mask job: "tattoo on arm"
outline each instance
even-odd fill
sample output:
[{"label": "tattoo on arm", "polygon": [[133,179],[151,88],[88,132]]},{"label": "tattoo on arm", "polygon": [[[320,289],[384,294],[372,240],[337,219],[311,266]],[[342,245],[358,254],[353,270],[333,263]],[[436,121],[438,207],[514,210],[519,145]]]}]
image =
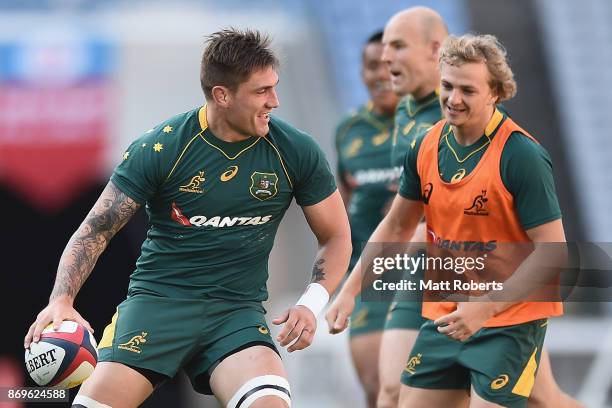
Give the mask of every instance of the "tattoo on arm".
[{"label": "tattoo on arm", "polygon": [[67,295],[74,298],[91,272],[99,256],[105,249],[112,237],[125,225],[138,209],[140,205],[126,195],[110,181],[86,218],[70,239],[61,257],[54,286],[50,300],[63,295]]},{"label": "tattoo on arm", "polygon": [[315,262],[315,263],[313,267],[312,274],[311,283],[315,283],[320,281],[325,280],[325,273],[323,267],[324,262],[325,264],[325,259],[321,258]]}]

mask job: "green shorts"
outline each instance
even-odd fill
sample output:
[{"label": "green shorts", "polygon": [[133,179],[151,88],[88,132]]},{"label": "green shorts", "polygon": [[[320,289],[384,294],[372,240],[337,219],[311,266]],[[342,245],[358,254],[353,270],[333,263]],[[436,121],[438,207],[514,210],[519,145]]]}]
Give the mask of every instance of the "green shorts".
[{"label": "green shorts", "polygon": [[355,307],[350,319],[349,334],[350,338],[361,335],[376,332],[382,332],[385,325],[385,321],[389,308],[390,302],[386,301],[370,301],[366,302],[362,301],[358,295],[355,300]]},{"label": "green shorts", "polygon": [[[385,330],[395,329],[417,330],[428,320],[422,317],[422,293],[419,291],[396,291],[393,301],[389,309],[385,324]],[[411,273],[408,271],[404,271],[401,278],[417,283],[422,280],[424,275],[422,270],[418,269],[415,273]],[[413,256],[419,256],[420,251]]]},{"label": "green shorts", "polygon": [[385,330],[396,329],[418,330],[427,319],[423,318],[421,313],[422,303],[418,302],[392,302],[389,308],[384,327]]},{"label": "green shorts", "polygon": [[[418,292],[410,293],[396,292],[393,303],[391,304],[385,325],[385,330],[394,329],[402,329],[417,330],[428,320],[422,317],[422,293]],[[417,282],[422,278],[422,272],[418,271],[415,275],[404,274],[404,278]]]},{"label": "green shorts", "polygon": [[534,383],[546,331],[547,319],[542,319],[517,325],[482,329],[465,342],[456,341],[439,332],[433,322],[429,320],[422,326],[401,379],[402,383],[416,388],[439,389],[469,389],[473,387],[477,394],[485,400],[507,407],[526,407],[527,401]]},{"label": "green shorts", "polygon": [[195,299],[178,299],[140,294],[128,298],[119,305],[111,323],[106,327],[98,347],[100,361],[119,362],[135,368],[173,378],[180,369],[184,370],[190,379],[195,391],[206,394],[212,394],[209,383],[210,375],[218,363],[228,356],[253,345],[265,345],[277,351],[271,337],[264,317],[265,311],[260,302],[232,302],[216,299],[205,300]]}]

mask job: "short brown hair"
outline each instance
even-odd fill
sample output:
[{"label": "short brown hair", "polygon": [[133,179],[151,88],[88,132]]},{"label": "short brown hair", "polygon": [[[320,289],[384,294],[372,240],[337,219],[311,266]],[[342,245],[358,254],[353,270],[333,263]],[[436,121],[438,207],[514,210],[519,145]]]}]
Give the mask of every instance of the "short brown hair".
[{"label": "short brown hair", "polygon": [[510,99],[515,96],[517,89],[517,85],[512,71],[507,60],[507,51],[494,35],[474,35],[468,34],[459,37],[453,36],[449,36],[443,44],[440,50],[439,63],[444,63],[450,65],[457,66],[471,62],[484,62],[486,65],[491,77],[489,84],[496,93],[498,97],[498,102]]},{"label": "short brown hair", "polygon": [[247,80],[253,72],[270,67],[277,69],[279,64],[278,59],[269,47],[271,38],[256,31],[247,29],[242,31],[233,28],[229,28],[214,33],[207,37],[207,47],[203,54],[201,65],[200,80],[206,99],[212,99],[212,87],[221,85],[235,91],[239,85]]}]

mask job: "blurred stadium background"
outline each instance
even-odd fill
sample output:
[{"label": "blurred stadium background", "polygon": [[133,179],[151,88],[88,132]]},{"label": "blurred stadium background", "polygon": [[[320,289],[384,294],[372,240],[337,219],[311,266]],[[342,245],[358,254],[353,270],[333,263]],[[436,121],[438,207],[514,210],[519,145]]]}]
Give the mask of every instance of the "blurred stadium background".
[{"label": "blurred stadium background", "polygon": [[[477,0],[397,1],[329,0],[325,2],[303,0],[145,1],[115,0],[0,0],[0,196],[2,269],[0,283],[2,294],[2,335],[0,339],[0,386],[31,384],[23,366],[22,338],[38,311],[46,304],[62,249],[95,200],[131,140],[166,118],[204,103],[199,84],[199,66],[205,35],[226,26],[259,28],[271,34],[283,61],[279,91],[281,106],[276,113],[314,135],[334,165],[333,128],[342,115],[368,98],[358,75],[362,42],[399,10],[420,3],[440,11],[454,34],[471,32],[496,34],[507,47],[519,86],[518,96],[506,107],[551,152],[568,241],[612,242],[612,92],[612,3],[608,0]],[[547,340],[556,377],[562,388],[591,407],[612,406],[612,303],[568,303],[566,316],[551,321]],[[349,361],[346,336],[329,336],[322,320],[313,347],[284,357],[290,376],[294,404],[298,407],[362,407],[362,396]],[[125,297],[128,280],[147,227],[143,211],[115,238],[77,299],[77,309],[93,324],[98,340],[119,302]],[[270,264],[270,300],[267,305],[271,316],[294,303],[309,277],[316,244],[299,209],[292,205],[281,227]],[[145,407],[216,407],[213,399],[196,396],[181,376],[145,402]]]}]

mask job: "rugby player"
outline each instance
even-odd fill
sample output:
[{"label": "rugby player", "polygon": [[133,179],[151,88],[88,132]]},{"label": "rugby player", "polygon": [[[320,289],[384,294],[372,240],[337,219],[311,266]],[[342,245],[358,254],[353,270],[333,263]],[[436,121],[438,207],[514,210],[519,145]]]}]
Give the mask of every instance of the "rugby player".
[{"label": "rugby player", "polygon": [[[434,235],[455,241],[542,242],[563,242],[565,238],[548,154],[531,136],[497,108],[497,104],[514,96],[517,89],[503,48],[493,36],[449,37],[440,51],[441,87],[440,99],[445,119],[439,122],[426,134],[418,137],[406,156],[399,192],[388,214],[371,237],[371,242],[406,242],[413,234],[422,215],[426,216],[429,242]],[[423,316],[428,319],[421,328],[402,378],[400,406],[525,406],[534,384],[548,317],[562,314],[561,303],[551,302],[495,302],[423,303]],[[352,307],[353,297],[360,291],[361,277],[354,272],[327,314],[332,331],[342,330]],[[474,217],[468,205],[486,189],[488,216]],[[361,259],[354,270],[360,270]]]},{"label": "rugby player", "polygon": [[124,226],[139,208],[145,206],[151,226],[130,281],[127,299],[121,303],[99,342],[99,362],[90,378],[83,383],[72,407],[102,408],[135,407],[141,404],[157,386],[183,369],[197,392],[215,395],[224,407],[288,407],[291,401],[286,373],[269,331],[261,302],[267,299],[268,259],[281,218],[295,196],[320,246],[310,284],[296,304],[272,322],[284,325],[276,340],[290,352],[303,349],[311,343],[316,329],[316,317],[346,272],[351,250],[349,225],[343,203],[323,153],[311,137],[270,113],[280,104],[276,93],[278,60],[269,47],[269,39],[258,32],[228,29],[210,35],[201,63],[201,84],[207,104],[165,120],[130,144],[104,191],[70,241],[62,254],[49,305],[40,312],[25,338],[24,347],[38,340],[45,325],[59,326],[62,320],[74,320],[91,329],[87,322],[73,307],[75,297],[113,236]]},{"label": "rugby player", "polygon": [[[369,102],[342,120],[337,127],[335,141],[338,160],[338,171],[339,189],[348,208],[353,250],[349,267],[350,272],[360,255],[361,250],[373,231],[382,219],[390,201],[395,194],[392,185],[396,185],[399,174],[390,166],[391,142],[394,124],[394,114],[398,98],[391,88],[389,71],[386,65],[381,59],[383,49],[382,40],[383,32],[379,31],[370,36],[363,47],[361,72],[363,82],[367,87],[370,98]],[[390,302],[361,302],[357,296],[355,309],[352,314],[349,331],[351,356],[360,381],[366,395],[368,407],[375,408],[379,388],[378,359],[381,337]]]}]

